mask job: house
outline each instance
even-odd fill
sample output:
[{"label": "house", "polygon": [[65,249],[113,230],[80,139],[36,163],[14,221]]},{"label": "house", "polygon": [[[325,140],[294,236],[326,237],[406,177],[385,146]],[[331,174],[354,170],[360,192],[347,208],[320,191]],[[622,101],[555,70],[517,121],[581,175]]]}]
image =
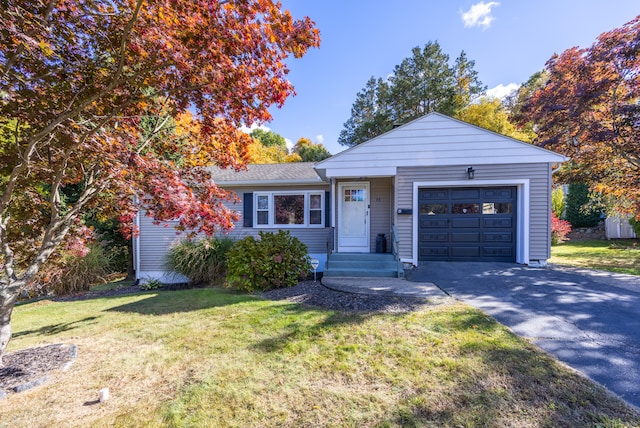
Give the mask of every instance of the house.
[{"label": "house", "polygon": [[[320,261],[319,271],[337,269],[342,275],[344,266],[364,266],[368,259],[374,265],[387,265],[388,259],[374,259],[376,251],[385,250],[388,254],[379,256],[394,259],[399,266],[417,266],[426,261],[504,261],[543,267],[550,256],[550,196],[553,170],[568,159],[559,154],[497,134],[437,113],[431,113],[316,164],[300,163],[269,165],[250,165],[247,171],[214,170],[213,178],[220,186],[235,191],[242,201],[234,207],[242,215],[233,233],[240,236],[257,234],[261,230],[288,229],[308,246],[310,256]],[[138,218],[140,233],[135,242],[136,271],[139,278],[151,277],[168,280],[163,268],[163,259],[168,247],[176,237],[172,229],[154,225],[147,217]],[[399,267],[394,274],[403,272]]]}]

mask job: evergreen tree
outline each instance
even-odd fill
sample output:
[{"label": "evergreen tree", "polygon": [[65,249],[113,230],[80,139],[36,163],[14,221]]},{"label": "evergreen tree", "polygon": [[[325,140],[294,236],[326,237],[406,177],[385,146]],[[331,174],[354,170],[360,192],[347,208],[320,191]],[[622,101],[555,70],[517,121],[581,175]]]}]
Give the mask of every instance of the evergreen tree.
[{"label": "evergreen tree", "polygon": [[371,77],[364,88],[357,95],[351,111],[351,116],[346,122],[338,140],[341,145],[354,146],[391,130],[394,126],[403,124],[434,111],[453,116],[456,112],[465,107],[473,100],[485,92],[486,87],[482,85],[474,68],[475,62],[468,59],[463,50],[453,66],[449,65],[450,59],[437,42],[428,42],[422,49],[415,46],[412,50],[412,56],[405,59],[395,67],[393,73],[387,80]]}]

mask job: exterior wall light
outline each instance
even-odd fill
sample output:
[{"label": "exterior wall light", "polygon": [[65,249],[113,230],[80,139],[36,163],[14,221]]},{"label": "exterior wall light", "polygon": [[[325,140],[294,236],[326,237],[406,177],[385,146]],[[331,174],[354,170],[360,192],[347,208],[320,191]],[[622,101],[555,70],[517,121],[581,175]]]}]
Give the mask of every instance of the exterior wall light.
[{"label": "exterior wall light", "polygon": [[474,179],[475,173],[475,169],[474,171],[473,167],[469,166],[466,171],[468,176],[468,179]]}]

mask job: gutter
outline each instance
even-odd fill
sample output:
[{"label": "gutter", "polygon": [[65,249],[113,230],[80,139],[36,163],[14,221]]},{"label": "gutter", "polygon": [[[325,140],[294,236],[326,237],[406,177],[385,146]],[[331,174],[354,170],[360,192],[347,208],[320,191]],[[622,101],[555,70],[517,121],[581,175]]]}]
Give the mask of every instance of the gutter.
[{"label": "gutter", "polygon": [[253,180],[231,181],[225,181],[215,182],[215,184],[221,187],[244,186],[251,186],[274,185],[326,185],[327,183],[323,181],[315,180],[300,180],[292,179],[290,180],[269,180],[257,181]]}]

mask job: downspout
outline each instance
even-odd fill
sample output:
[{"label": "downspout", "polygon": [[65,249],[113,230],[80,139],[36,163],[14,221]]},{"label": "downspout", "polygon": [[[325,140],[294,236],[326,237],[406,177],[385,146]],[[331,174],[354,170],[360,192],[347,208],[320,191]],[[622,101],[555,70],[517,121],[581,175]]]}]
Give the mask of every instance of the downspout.
[{"label": "downspout", "polygon": [[[138,233],[133,235],[134,243],[134,264],[136,284],[140,279],[140,235],[139,237],[140,229],[140,210],[137,211],[135,218],[135,231]],[[139,199],[136,196],[133,201],[137,204]]]},{"label": "downspout", "polygon": [[336,192],[336,182],[335,178],[330,178],[331,184],[331,195],[332,199],[331,210],[331,226],[335,228],[336,226],[336,206],[338,202],[338,200]]}]

